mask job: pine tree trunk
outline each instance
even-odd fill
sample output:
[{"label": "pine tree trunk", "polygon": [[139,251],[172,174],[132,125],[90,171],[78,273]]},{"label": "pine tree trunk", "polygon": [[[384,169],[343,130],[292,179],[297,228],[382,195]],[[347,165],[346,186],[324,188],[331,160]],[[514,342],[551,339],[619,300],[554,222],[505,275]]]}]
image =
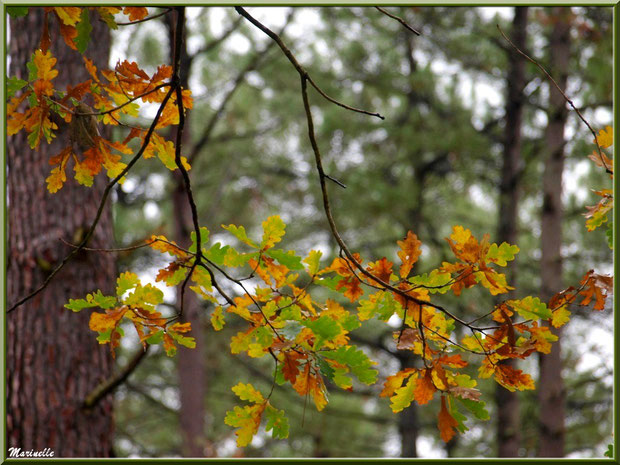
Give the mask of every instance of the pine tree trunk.
[{"label": "pine tree trunk", "polygon": [[[74,313],[62,307],[71,298],[82,298],[88,293],[100,288],[105,294],[113,293],[116,268],[113,256],[109,254],[86,252],[78,255],[56,276],[45,290],[7,316],[7,425],[8,447],[39,450],[50,448],[56,457],[109,457],[112,453],[112,400],[109,396],[87,412],[80,405],[88,393],[111,374],[112,362],[108,346],[99,345],[94,334],[88,327],[89,312]],[[50,194],[47,190],[45,180],[51,170],[47,161],[69,142],[68,132],[63,130],[50,146],[43,141],[38,151],[30,150],[24,132],[8,138],[8,272],[7,299],[10,304],[34,290],[45,278],[47,274],[71,249],[58,239],[71,242],[89,227],[95,215],[106,181],[103,176],[97,177],[92,188],[82,187],[70,179],[58,193]],[[23,79],[29,78],[26,64],[37,47],[43,25],[43,8],[31,8],[27,17],[10,19],[11,35],[9,49],[11,59],[10,74]],[[59,75],[54,81],[55,87],[64,90],[68,83],[75,83],[89,79],[80,54],[68,48],[61,39],[54,21],[50,21],[53,55],[58,58]],[[103,22],[93,20],[92,42],[86,52],[98,68],[107,66],[110,42],[108,28]],[[111,247],[113,235],[110,211],[107,207],[89,245],[93,247]],[[67,166],[67,178],[71,178],[72,166]]]},{"label": "pine tree trunk", "polygon": [[[521,154],[522,140],[523,90],[525,86],[525,60],[515,52],[510,52],[508,57],[507,94],[505,112],[504,147],[499,200],[498,243],[505,242],[515,245],[518,241],[518,221],[519,179],[522,162]],[[500,385],[496,385],[495,400],[497,411],[496,435],[497,437],[498,457],[517,457],[521,441],[520,426],[520,404],[517,392],[511,392]],[[524,50],[526,43],[527,12],[529,7],[515,7],[512,29],[512,39],[517,47]],[[507,274],[509,283],[514,287],[516,282],[516,261],[509,264]],[[507,360],[501,363],[513,366],[514,360]],[[515,298],[511,293],[503,298]]]},{"label": "pine tree trunk", "polygon": [[[562,179],[564,164],[564,133],[568,112],[564,97],[551,85],[548,115],[548,125],[545,132],[546,152],[543,180],[543,197],[541,239],[541,294],[543,299],[548,301],[553,295],[562,289],[562,262],[561,255],[562,233]],[[553,346],[550,354],[540,356],[540,378],[538,383],[539,417],[539,440],[538,455],[542,457],[564,457],[564,416],[565,398],[564,385],[561,372],[562,366],[560,339]],[[568,18],[570,8],[555,7],[550,11],[554,23],[549,40],[550,64],[549,71],[563,91],[566,87],[570,54],[570,24]],[[560,336],[562,331],[551,327],[553,333]]]}]

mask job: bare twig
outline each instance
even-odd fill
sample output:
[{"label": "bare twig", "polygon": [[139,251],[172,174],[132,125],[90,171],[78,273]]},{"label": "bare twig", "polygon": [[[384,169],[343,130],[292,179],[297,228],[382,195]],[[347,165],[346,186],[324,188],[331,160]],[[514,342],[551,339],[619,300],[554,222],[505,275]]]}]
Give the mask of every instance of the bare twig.
[{"label": "bare twig", "polygon": [[399,17],[390,13],[384,9],[378,6],[375,6],[376,9],[385,15],[397,21],[403,25],[406,29],[415,34],[419,36],[421,35],[418,31],[412,28],[406,21]]},{"label": "bare twig", "polygon": [[520,49],[508,38],[499,25],[496,25],[500,33],[509,44],[521,55],[540,69],[556,88],[565,100],[573,109],[581,120],[588,128],[594,137],[594,141],[596,145],[599,157],[600,157],[602,164],[608,174],[613,174],[613,171],[607,166],[598,141],[598,138],[595,131],[572,101],[561,88],[554,79],[540,63],[528,55]]},{"label": "bare twig", "polygon": [[235,7],[235,10],[276,42],[285,55],[297,70],[315,89],[322,96],[329,101],[339,106],[348,110],[368,115],[377,117],[381,119],[385,119],[381,114],[360,109],[355,108],[338,101],[328,95],[316,84],[302,65],[297,60],[279,36],[253,17],[242,7]]},{"label": "bare twig", "polygon": [[164,15],[168,13],[174,9],[170,7],[164,11],[160,13],[147,17],[143,18],[143,19],[130,22],[118,23],[115,24],[118,26],[129,26],[148,21],[155,19]]}]

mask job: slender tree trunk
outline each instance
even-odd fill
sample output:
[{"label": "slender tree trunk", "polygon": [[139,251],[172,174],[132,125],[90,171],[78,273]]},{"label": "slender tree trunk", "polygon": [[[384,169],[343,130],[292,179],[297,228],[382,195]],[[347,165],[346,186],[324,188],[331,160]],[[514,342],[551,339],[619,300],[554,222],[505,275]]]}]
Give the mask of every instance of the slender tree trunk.
[{"label": "slender tree trunk", "polygon": [[[562,180],[564,164],[564,133],[568,112],[564,97],[551,85],[548,115],[548,125],[545,132],[546,152],[543,179],[543,196],[541,242],[541,295],[547,301],[556,293],[562,289],[562,260],[561,255],[562,233]],[[551,354],[540,356],[540,377],[538,385],[539,415],[539,440],[538,455],[542,457],[564,457],[564,421],[565,393],[561,370],[562,366],[560,339],[552,345]],[[554,24],[549,40],[550,66],[549,72],[564,91],[567,82],[570,53],[570,25],[568,17],[571,8],[554,7],[550,12]],[[562,331],[551,327],[553,333],[560,337]]]},{"label": "slender tree trunk", "polygon": [[[519,180],[522,161],[521,157],[522,143],[523,90],[525,86],[525,60],[516,53],[510,52],[508,56],[507,94],[505,112],[504,146],[499,198],[498,243],[503,242],[514,244],[518,242],[518,222]],[[499,385],[495,386],[495,400],[497,411],[496,435],[497,437],[498,457],[517,457],[521,440],[520,427],[520,404],[517,392],[511,392]],[[524,50],[526,43],[526,35],[528,7],[515,7],[512,29],[512,39],[517,47]],[[506,270],[510,284],[515,287],[517,274],[514,260]],[[501,363],[514,366],[514,360],[507,360]],[[514,298],[512,293],[504,298]]]},{"label": "slender tree trunk", "polygon": [[[111,374],[112,364],[109,347],[97,344],[95,334],[88,328],[89,312],[74,313],[62,307],[71,298],[81,298],[99,288],[106,294],[114,293],[115,263],[112,255],[84,252],[75,257],[52,281],[45,290],[7,316],[6,394],[8,447],[39,450],[50,448],[56,457],[107,457],[112,455],[112,399],[108,396],[87,412],[80,405],[88,393]],[[8,236],[9,240],[7,297],[10,304],[34,290],[70,250],[59,239],[71,242],[89,227],[95,215],[106,181],[104,176],[97,177],[92,188],[81,187],[70,178],[59,192],[51,195],[47,190],[45,180],[51,170],[47,161],[69,142],[68,132],[60,131],[52,144],[43,143],[37,151],[30,150],[24,132],[8,138]],[[43,25],[43,8],[31,8],[27,16],[10,20],[11,36],[9,50],[11,59],[10,74],[25,79],[29,78],[26,64],[37,47]],[[89,78],[79,53],[68,48],[60,37],[55,22],[50,21],[53,54],[58,60],[57,68],[60,73],[54,81],[56,87],[64,90],[67,84],[83,81]],[[110,42],[108,27],[100,21],[92,20],[92,36],[98,39],[87,48],[87,53],[98,68],[107,66]],[[106,208],[89,246],[111,248],[113,235],[110,209]]]},{"label": "slender tree trunk", "polygon": [[[188,284],[183,300],[183,314],[180,322],[191,322],[192,334],[196,341],[194,350],[179,346],[177,366],[179,381],[180,409],[179,414],[182,439],[182,456],[187,457],[205,457],[213,456],[214,452],[205,435],[205,404],[207,389],[207,376],[205,364],[205,350],[204,325],[201,317],[202,309],[198,298],[194,292],[190,291]],[[193,229],[192,217],[184,182],[180,172],[175,170],[175,186],[173,191],[174,233],[177,243],[188,246],[190,234]],[[181,83],[184,88],[188,88],[189,68],[187,62],[186,33],[184,35],[181,51]],[[177,16],[171,14],[166,17],[170,40],[170,55],[172,59],[174,47],[174,30]],[[190,119],[187,114],[184,131],[183,143],[189,142]],[[177,289],[177,306],[181,306],[181,284]]]},{"label": "slender tree trunk", "polygon": [[[413,402],[411,405],[398,414],[398,429],[401,440],[401,457],[414,458],[418,457],[417,452],[417,442],[419,431],[419,422],[417,412],[417,405]],[[400,356],[400,369],[410,368],[415,366],[415,355],[408,351]]]}]

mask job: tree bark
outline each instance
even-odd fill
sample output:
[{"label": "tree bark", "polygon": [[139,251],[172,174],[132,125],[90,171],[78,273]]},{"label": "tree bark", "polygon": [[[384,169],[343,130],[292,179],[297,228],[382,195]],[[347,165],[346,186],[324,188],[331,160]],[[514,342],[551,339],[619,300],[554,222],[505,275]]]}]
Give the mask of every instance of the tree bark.
[{"label": "tree bark", "polygon": [[[525,60],[515,52],[510,51],[508,57],[507,92],[506,96],[503,159],[499,192],[498,243],[505,242],[515,245],[518,241],[518,211],[520,175],[522,160],[521,156],[522,142],[523,91],[525,86]],[[520,404],[517,392],[511,392],[499,385],[495,387],[495,402],[497,410],[496,436],[497,440],[497,452],[499,457],[518,457],[521,439],[520,428]],[[526,48],[526,36],[528,7],[515,7],[512,29],[512,39],[516,46],[522,49]],[[510,285],[515,287],[517,273],[515,260],[508,265],[506,272]],[[513,366],[515,360],[506,360],[501,363]],[[514,298],[512,291],[505,298]]]},{"label": "tree bark", "polygon": [[[562,289],[562,259],[561,255],[562,233],[562,180],[564,164],[564,133],[568,112],[564,98],[554,86],[550,85],[548,123],[545,133],[546,156],[544,161],[542,223],[541,230],[541,297],[547,301],[556,293]],[[542,457],[564,457],[564,421],[565,393],[561,370],[562,366],[560,339],[552,345],[551,353],[546,355],[541,354],[539,359],[540,377],[538,385],[539,415],[539,438],[538,455]],[[570,55],[570,8],[554,7],[550,13],[553,25],[549,39],[549,71],[563,91],[566,88]],[[562,331],[551,326],[551,331],[559,337]]]},{"label": "tree bark", "polygon": [[[198,298],[188,285],[183,300],[183,315],[179,322],[190,322],[196,343],[194,350],[179,346],[177,365],[179,384],[180,407],[179,416],[182,439],[182,456],[187,457],[209,457],[215,455],[213,448],[206,437],[205,430],[207,382],[207,374],[204,360],[205,351],[204,325],[201,316],[201,305]],[[175,240],[184,247],[189,246],[190,234],[193,230],[191,211],[181,173],[177,170],[174,174],[174,185],[172,198],[174,215],[173,219]],[[186,32],[184,35],[181,50],[181,85],[187,89],[190,69],[186,44]],[[171,62],[173,59],[176,15],[166,15],[166,23],[169,33]],[[186,117],[183,138],[184,144],[189,142],[190,120],[188,113]],[[181,306],[181,284],[177,289],[177,306]]]},{"label": "tree bark", "polygon": [[[73,313],[62,306],[71,298],[80,298],[100,288],[105,295],[113,293],[116,272],[114,257],[109,254],[83,252],[76,256],[43,291],[7,316],[7,347],[6,370],[8,447],[39,450],[50,448],[56,457],[107,457],[112,455],[112,400],[109,395],[90,410],[81,409],[82,400],[102,381],[110,376],[113,364],[108,346],[99,345],[88,325],[90,312]],[[47,191],[45,180],[51,170],[47,160],[69,143],[69,134],[65,127],[49,146],[44,140],[38,150],[30,150],[24,131],[8,139],[8,248],[7,295],[9,304],[33,291],[70,250],[59,238],[71,242],[89,227],[95,215],[106,181],[104,176],[97,177],[92,188],[81,187],[70,178],[59,192],[51,194]],[[28,79],[27,63],[38,45],[43,23],[43,8],[30,8],[29,14],[22,18],[11,18],[9,52],[11,59],[10,74],[23,79]],[[52,53],[58,60],[56,67],[60,73],[54,80],[55,87],[64,90],[68,83],[75,83],[89,79],[80,54],[66,46],[60,37],[56,23],[50,19],[50,31],[52,35]],[[107,66],[110,42],[108,27],[101,22],[92,20],[92,37],[97,38],[89,46],[87,54],[98,68]],[[113,235],[110,209],[106,208],[89,246],[101,248],[111,248]]]}]

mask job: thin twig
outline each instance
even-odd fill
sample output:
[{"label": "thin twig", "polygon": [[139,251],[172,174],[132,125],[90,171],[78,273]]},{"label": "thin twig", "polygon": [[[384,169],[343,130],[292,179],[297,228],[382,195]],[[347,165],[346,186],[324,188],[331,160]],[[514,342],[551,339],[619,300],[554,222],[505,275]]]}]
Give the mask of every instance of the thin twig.
[{"label": "thin twig", "polygon": [[377,117],[381,119],[385,119],[381,114],[360,109],[355,108],[338,101],[326,94],[312,79],[305,69],[297,60],[279,36],[253,17],[242,7],[235,7],[235,10],[276,42],[285,55],[297,70],[315,89],[322,96],[329,101],[339,106],[348,110],[368,115]]},{"label": "thin twig", "polygon": [[118,26],[129,26],[148,21],[155,19],[164,15],[168,13],[173,10],[172,6],[164,11],[155,15],[143,18],[143,19],[130,22],[118,23],[115,24]]},{"label": "thin twig", "polygon": [[415,34],[419,36],[421,35],[418,31],[412,28],[406,21],[399,17],[390,13],[384,9],[378,6],[375,6],[376,9],[385,15],[397,21],[403,25],[406,29]]},{"label": "thin twig", "polygon": [[588,128],[594,137],[594,141],[596,145],[599,157],[600,157],[602,164],[608,174],[613,174],[613,172],[607,165],[599,144],[597,135],[595,131],[584,117],[580,111],[574,104],[572,100],[570,99],[553,78],[539,62],[532,58],[520,49],[508,38],[499,25],[496,25],[500,33],[509,44],[521,55],[539,68],[552,83],[566,101],[576,113],[581,120]]}]

